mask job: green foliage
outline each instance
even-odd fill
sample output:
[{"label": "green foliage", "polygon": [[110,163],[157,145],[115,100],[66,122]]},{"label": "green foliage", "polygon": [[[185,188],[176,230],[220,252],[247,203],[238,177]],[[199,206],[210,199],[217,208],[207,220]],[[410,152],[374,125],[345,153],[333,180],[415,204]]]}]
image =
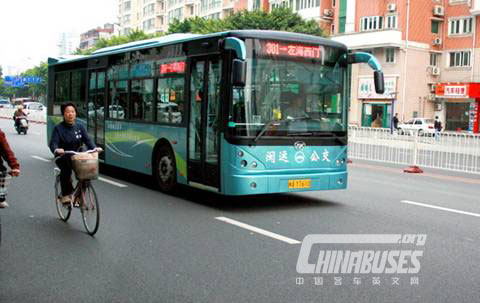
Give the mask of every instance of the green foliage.
[{"label": "green foliage", "polygon": [[258,29],[267,30],[289,31],[290,32],[302,33],[319,36],[324,36],[323,31],[314,20],[307,21],[303,19],[297,13],[293,13],[290,8],[278,8],[269,13],[260,10],[252,11],[241,11],[230,16],[222,20],[216,19],[206,19],[198,17],[190,18],[180,21],[176,20],[170,24],[168,34],[177,33],[195,33],[204,34],[232,30]]},{"label": "green foliage", "polygon": [[3,83],[3,79],[0,75],[0,96],[13,97],[34,97],[37,99],[43,99],[46,95],[47,86],[48,66],[46,62],[43,62],[38,65],[22,73],[19,77],[26,76],[33,76],[41,78],[41,83],[37,84],[29,84],[28,86],[20,88],[4,86]]}]

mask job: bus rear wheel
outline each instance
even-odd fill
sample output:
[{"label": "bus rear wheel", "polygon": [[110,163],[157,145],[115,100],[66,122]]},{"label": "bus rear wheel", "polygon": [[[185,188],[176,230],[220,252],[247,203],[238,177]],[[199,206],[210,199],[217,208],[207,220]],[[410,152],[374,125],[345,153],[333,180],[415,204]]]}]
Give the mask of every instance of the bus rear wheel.
[{"label": "bus rear wheel", "polygon": [[175,157],[171,149],[166,146],[162,146],[157,152],[155,157],[154,168],[153,173],[159,188],[162,192],[171,193],[174,189],[177,184],[176,168]]}]

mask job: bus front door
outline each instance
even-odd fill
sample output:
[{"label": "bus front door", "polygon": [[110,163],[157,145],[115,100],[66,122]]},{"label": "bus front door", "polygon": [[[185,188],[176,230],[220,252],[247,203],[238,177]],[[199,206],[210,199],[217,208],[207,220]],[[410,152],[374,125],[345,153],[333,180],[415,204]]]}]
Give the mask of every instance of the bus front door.
[{"label": "bus front door", "polygon": [[217,58],[210,57],[190,59],[190,111],[188,127],[188,180],[191,185],[217,191],[219,191],[220,186],[219,161],[219,152],[220,148],[219,139],[220,108],[221,60]]},{"label": "bus front door", "polygon": [[[105,149],[104,134],[104,121],[105,95],[105,70],[91,70],[89,73],[88,102],[87,109],[87,128],[89,136],[93,139],[96,145]],[[100,153],[99,157],[104,160],[104,153]]]}]

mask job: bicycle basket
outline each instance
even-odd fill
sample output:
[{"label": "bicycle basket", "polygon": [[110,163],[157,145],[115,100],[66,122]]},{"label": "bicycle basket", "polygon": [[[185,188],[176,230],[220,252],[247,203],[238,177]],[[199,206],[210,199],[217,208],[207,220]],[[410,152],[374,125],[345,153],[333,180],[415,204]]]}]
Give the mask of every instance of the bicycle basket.
[{"label": "bicycle basket", "polygon": [[93,153],[82,153],[75,155],[71,157],[73,169],[78,180],[88,180],[97,179],[99,174],[98,153],[97,152]]},{"label": "bicycle basket", "polygon": [[8,186],[10,182],[11,178],[12,177],[5,172],[0,172],[0,202],[6,201],[5,200],[7,194]]}]

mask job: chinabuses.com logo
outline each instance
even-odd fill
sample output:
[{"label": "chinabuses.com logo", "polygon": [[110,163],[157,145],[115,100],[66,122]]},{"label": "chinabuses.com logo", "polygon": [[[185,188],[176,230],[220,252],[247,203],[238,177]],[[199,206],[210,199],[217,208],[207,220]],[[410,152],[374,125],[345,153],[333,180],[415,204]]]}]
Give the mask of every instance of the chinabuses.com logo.
[{"label": "chinabuses.com logo", "polygon": [[362,275],[397,274],[419,274],[421,267],[421,259],[424,253],[423,248],[426,241],[426,235],[422,234],[364,234],[319,234],[306,236],[303,240],[298,259],[296,269],[299,274],[333,275],[346,274]]}]

